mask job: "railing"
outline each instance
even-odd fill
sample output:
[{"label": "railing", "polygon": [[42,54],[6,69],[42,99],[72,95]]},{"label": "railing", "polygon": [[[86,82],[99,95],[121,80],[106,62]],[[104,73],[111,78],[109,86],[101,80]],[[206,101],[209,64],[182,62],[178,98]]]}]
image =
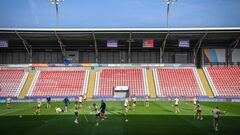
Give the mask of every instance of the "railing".
[{"label": "railing", "polygon": [[146,69],[143,69],[143,75],[144,83],[145,95],[149,95],[148,96],[150,95],[148,84],[148,81]]},{"label": "railing", "polygon": [[27,96],[31,96],[33,90],[38,79],[40,72],[41,71],[37,71],[35,75],[29,90],[27,94]]},{"label": "railing", "polygon": [[160,96],[161,92],[160,94],[160,86],[159,88],[160,84],[160,81],[159,81],[156,69],[153,69],[154,81],[156,88],[156,96]]},{"label": "railing", "polygon": [[206,92],[205,91],[202,83],[196,68],[193,68],[193,70],[195,77],[197,80],[198,85],[201,91],[201,94],[204,96],[206,96]]},{"label": "railing", "polygon": [[94,96],[97,96],[98,95],[99,81],[100,72],[97,72],[96,75],[95,85],[94,90]]},{"label": "railing", "polygon": [[208,63],[204,63],[204,66],[217,67],[240,67],[240,62],[229,62],[231,63],[223,62],[210,62]]},{"label": "railing", "polygon": [[26,81],[29,74],[29,72],[24,72],[24,74],[20,84],[16,92],[15,96],[18,97]]},{"label": "railing", "polygon": [[203,70],[206,76],[212,90],[214,94],[214,96],[218,96],[219,95],[216,89],[215,85],[214,85],[210,75],[206,67],[203,67]]},{"label": "railing", "polygon": [[86,70],[84,80],[84,84],[83,88],[82,95],[86,95],[87,93],[87,88],[89,76],[89,70]]}]

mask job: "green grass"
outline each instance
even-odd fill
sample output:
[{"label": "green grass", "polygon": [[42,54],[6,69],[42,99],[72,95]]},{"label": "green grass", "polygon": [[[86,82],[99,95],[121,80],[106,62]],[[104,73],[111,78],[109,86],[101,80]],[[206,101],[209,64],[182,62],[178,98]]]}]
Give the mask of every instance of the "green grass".
[{"label": "green grass", "polygon": [[[232,135],[240,133],[240,103],[218,102],[201,102],[204,118],[202,121],[196,120],[193,119],[193,108],[191,102],[181,102],[180,107],[181,111],[177,114],[174,113],[174,107],[172,106],[173,102],[164,101],[160,102],[151,102],[148,108],[143,106],[143,102],[138,102],[135,111],[130,110],[127,117],[129,121],[125,122],[125,118],[123,114],[123,102],[107,102],[107,119],[100,121],[99,126],[95,126],[96,121],[94,115],[89,113],[93,112],[89,108],[93,102],[86,102],[80,112],[80,124],[74,124],[73,103],[70,103],[69,112],[61,114],[56,114],[54,109],[56,106],[63,107],[63,103],[61,102],[52,103],[52,107],[50,109],[46,109],[44,103],[41,110],[41,115],[33,115],[36,103],[13,103],[10,110],[5,110],[5,104],[0,104],[0,135],[64,135],[68,134],[77,135],[161,135],[159,134],[168,135]],[[217,105],[223,110],[227,112],[225,116],[220,119],[220,131],[216,132],[213,130],[212,123],[212,108]],[[86,123],[83,113],[87,117],[88,121]],[[22,118],[19,117],[21,114]]]}]

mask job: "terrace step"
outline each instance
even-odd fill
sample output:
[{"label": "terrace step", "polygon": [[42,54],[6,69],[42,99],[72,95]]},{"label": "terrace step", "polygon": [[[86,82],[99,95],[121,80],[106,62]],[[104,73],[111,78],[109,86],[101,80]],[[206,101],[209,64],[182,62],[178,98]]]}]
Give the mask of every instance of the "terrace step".
[{"label": "terrace step", "polygon": [[25,83],[18,97],[20,99],[24,99],[29,90],[32,83],[33,79],[35,75],[35,74],[36,73],[33,72],[29,73],[29,74]]},{"label": "terrace step", "polygon": [[202,69],[197,69],[199,76],[203,85],[204,89],[206,93],[209,98],[214,98],[214,96],[211,88],[204,73]]},{"label": "terrace step", "polygon": [[90,71],[89,79],[87,89],[87,98],[92,98],[94,93],[94,87],[95,83],[96,71]]},{"label": "terrace step", "polygon": [[148,77],[147,81],[148,79],[148,84],[150,95],[151,98],[155,98],[156,96],[156,91],[154,82],[153,73],[152,69],[148,69],[147,72],[147,79]]}]

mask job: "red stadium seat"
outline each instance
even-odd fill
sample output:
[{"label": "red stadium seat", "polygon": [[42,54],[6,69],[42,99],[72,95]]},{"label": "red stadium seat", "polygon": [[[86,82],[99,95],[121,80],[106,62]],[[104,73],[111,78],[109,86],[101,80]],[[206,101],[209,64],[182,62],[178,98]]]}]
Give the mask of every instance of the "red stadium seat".
[{"label": "red stadium seat", "polygon": [[211,88],[216,90],[215,95],[216,96],[229,96],[240,97],[240,68],[238,67],[210,67],[206,68],[211,80],[209,81],[212,81],[215,88]]},{"label": "red stadium seat", "polygon": [[201,89],[195,76],[193,68],[163,68],[161,69],[156,69],[155,72],[155,79],[158,81],[155,81],[158,89],[157,90],[157,96],[160,97],[181,97],[181,96],[185,97],[204,96],[203,92],[201,92]]},{"label": "red stadium seat", "polygon": [[24,77],[25,72],[23,71],[25,70],[0,70],[0,97],[17,97],[21,89],[22,88],[19,88],[20,85]]},{"label": "red stadium seat", "polygon": [[86,71],[41,71],[37,80],[31,91],[28,95],[30,97],[39,97],[54,96],[58,97],[67,96],[79,96],[84,94],[83,89],[84,89],[85,77]]},{"label": "red stadium seat", "polygon": [[116,68],[114,69],[104,69],[100,72],[99,79],[98,91],[95,96],[113,96],[113,87],[116,86],[129,86],[130,91],[130,95],[140,96],[144,96],[146,93],[145,94],[144,80],[143,75],[144,69],[140,69],[122,68]]}]

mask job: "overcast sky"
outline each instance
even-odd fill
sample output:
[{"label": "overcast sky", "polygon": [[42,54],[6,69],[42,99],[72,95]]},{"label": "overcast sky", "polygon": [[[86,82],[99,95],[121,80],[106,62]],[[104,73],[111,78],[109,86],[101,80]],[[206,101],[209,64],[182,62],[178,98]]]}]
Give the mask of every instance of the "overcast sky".
[{"label": "overcast sky", "polygon": [[[59,5],[60,23],[59,27],[64,28],[117,28],[123,27],[127,28],[140,27],[162,28],[166,27],[166,3],[162,0],[64,0],[64,2]],[[240,27],[240,0],[179,0],[170,7],[170,27]],[[45,28],[56,28],[56,19],[55,6],[50,3],[50,0],[0,0],[0,27],[21,27],[28,28],[32,27]]]}]

